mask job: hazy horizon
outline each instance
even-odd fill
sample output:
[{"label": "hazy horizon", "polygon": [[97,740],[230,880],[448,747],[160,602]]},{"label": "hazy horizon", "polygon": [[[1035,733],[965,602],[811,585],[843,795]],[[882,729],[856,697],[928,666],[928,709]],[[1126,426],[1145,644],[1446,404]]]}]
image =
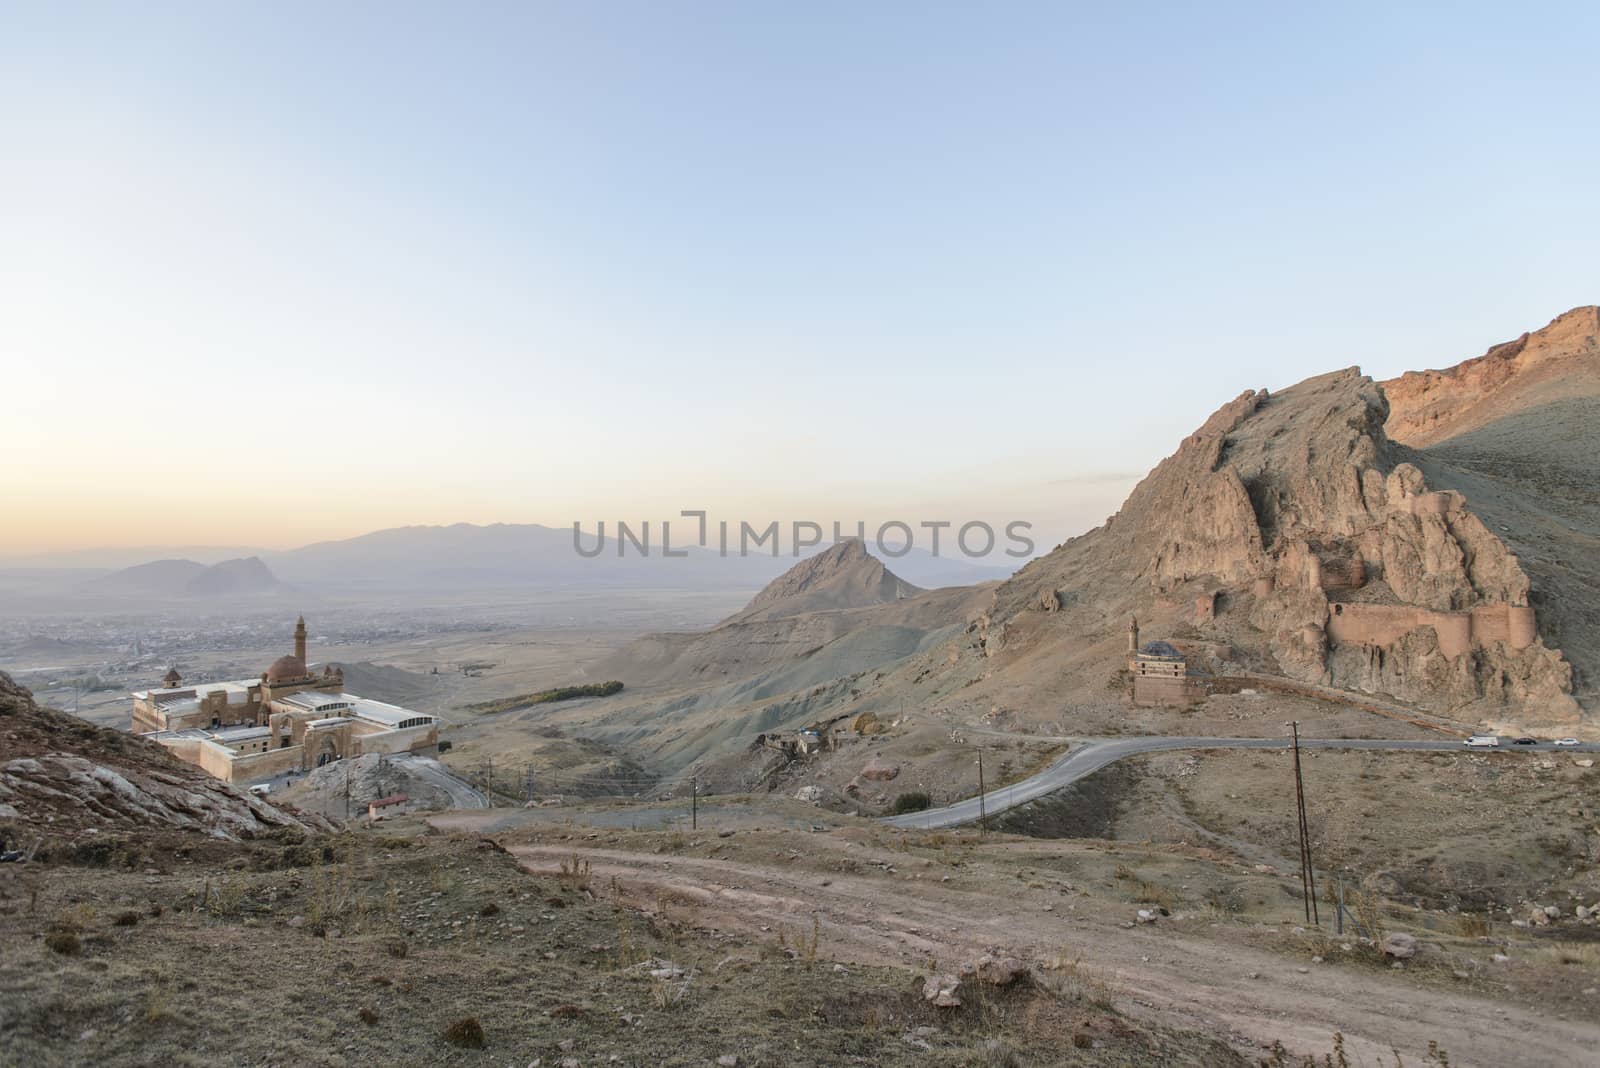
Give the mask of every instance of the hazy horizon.
[{"label": "hazy horizon", "polygon": [[1,558],[114,546],[237,545],[277,550],[405,525],[657,521],[697,507],[731,520],[1031,522],[1041,550],[1103,521],[1147,470],[1231,396],[1360,363],[1375,378],[1462,361],[1600,293],[1585,235],[1569,210],[1596,167],[1586,46],[1600,13],[1574,4],[1440,15],[1379,5],[1330,11],[904,7],[623,4],[432,7],[14,5],[0,47],[0,124],[8,133],[0,269],[0,340],[13,407],[0,427]]}]

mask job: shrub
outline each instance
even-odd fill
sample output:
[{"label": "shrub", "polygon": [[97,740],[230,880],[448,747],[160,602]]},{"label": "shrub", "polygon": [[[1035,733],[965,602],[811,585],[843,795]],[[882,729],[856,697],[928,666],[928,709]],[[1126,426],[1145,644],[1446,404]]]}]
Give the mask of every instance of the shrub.
[{"label": "shrub", "polygon": [[482,1049],[485,1044],[485,1035],[480,1023],[475,1017],[467,1017],[455,1021],[446,1027],[442,1037],[450,1044],[461,1048]]},{"label": "shrub", "polygon": [[369,1006],[362,1006],[358,1011],[359,1018],[369,1026],[375,1026],[379,1020],[379,1013]]},{"label": "shrub", "polygon": [[64,955],[77,955],[81,950],[81,944],[77,936],[73,932],[65,930],[55,930],[46,935],[44,942],[47,947],[57,953]]},{"label": "shrub", "polygon": [[931,800],[928,794],[922,791],[908,791],[897,795],[893,803],[893,810],[895,814],[901,814],[925,810],[931,806]]},{"label": "shrub", "polygon": [[115,918],[114,925],[121,927],[130,927],[135,926],[139,923],[140,917],[139,913],[135,911],[130,910],[119,913]]},{"label": "shrub", "polygon": [[480,909],[480,916],[485,917],[491,917],[497,915],[500,911],[499,906],[493,902],[489,902]]},{"label": "shrub", "polygon": [[625,685],[619,680],[611,680],[606,682],[567,686],[490,701],[471,704],[465,706],[468,711],[483,713],[496,713],[539,704],[551,703],[587,697],[601,697],[610,696],[622,691]]}]

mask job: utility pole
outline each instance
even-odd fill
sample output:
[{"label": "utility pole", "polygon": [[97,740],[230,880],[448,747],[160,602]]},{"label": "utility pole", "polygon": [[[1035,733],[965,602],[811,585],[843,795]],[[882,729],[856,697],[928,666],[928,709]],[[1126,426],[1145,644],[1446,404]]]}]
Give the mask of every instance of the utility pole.
[{"label": "utility pole", "polygon": [[977,750],[977,759],[979,794],[978,798],[980,813],[980,837],[986,830],[986,811],[984,778],[981,745]]},{"label": "utility pole", "polygon": [[485,794],[492,809],[493,805],[492,756],[485,759],[485,779],[486,785]]},{"label": "utility pole", "polygon": [[347,822],[351,819],[351,763],[345,762],[346,773],[344,777],[345,813],[345,817]]},{"label": "utility pole", "polygon": [[1292,721],[1295,781],[1297,800],[1297,816],[1300,846],[1300,856],[1303,898],[1306,920],[1320,926],[1314,878],[1314,870],[1308,837],[1308,822],[1305,802],[1297,721]]},{"label": "utility pole", "polygon": [[692,819],[691,830],[697,830],[697,799],[698,793],[697,778],[691,776],[691,817]]}]

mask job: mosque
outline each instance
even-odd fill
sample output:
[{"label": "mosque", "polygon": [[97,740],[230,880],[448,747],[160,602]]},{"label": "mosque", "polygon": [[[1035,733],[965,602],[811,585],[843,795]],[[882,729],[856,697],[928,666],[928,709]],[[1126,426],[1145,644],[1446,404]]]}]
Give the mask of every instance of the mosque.
[{"label": "mosque", "polygon": [[344,692],[342,671],[330,665],[315,673],[307,660],[307,629],[302,616],[294,629],[294,653],[278,657],[258,679],[185,685],[176,669],[168,671],[162,687],[133,693],[132,731],[163,744],[178,757],[228,782],[251,783],[369,753],[438,752],[438,717]]}]

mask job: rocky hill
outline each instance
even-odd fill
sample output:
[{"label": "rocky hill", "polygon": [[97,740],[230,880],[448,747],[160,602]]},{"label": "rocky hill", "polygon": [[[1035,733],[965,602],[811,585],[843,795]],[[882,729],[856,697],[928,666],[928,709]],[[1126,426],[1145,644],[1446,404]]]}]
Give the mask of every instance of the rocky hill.
[{"label": "rocky hill", "polygon": [[980,621],[977,639],[986,656],[1003,658],[1013,642],[1099,640],[1103,661],[1122,654],[1115,641],[1134,615],[1222,640],[1265,671],[1344,689],[1391,696],[1475,720],[1568,724],[1578,721],[1570,664],[1539,635],[1528,575],[1504,540],[1483,522],[1464,493],[1430,485],[1413,452],[1394,446],[1383,429],[1390,412],[1382,390],[1355,368],[1311,379],[1275,395],[1250,390],[1223,407],[1137,486],[1121,510],[1102,526],[1039,559],[997,590],[993,607]]},{"label": "rocky hill", "polygon": [[900,579],[868,552],[860,538],[842,540],[828,549],[798,563],[761,590],[735,618],[744,620],[781,618],[816,611],[863,608],[910,598],[924,591]]},{"label": "rocky hill", "polygon": [[242,839],[276,831],[306,832],[329,829],[324,820],[286,811],[171,758],[159,744],[131,735],[94,726],[72,716],[37,706],[29,692],[0,671],[0,735],[4,740],[5,763],[0,764],[0,829],[9,843],[43,840],[45,850],[69,854],[89,850],[119,834],[168,832],[210,839]]}]

